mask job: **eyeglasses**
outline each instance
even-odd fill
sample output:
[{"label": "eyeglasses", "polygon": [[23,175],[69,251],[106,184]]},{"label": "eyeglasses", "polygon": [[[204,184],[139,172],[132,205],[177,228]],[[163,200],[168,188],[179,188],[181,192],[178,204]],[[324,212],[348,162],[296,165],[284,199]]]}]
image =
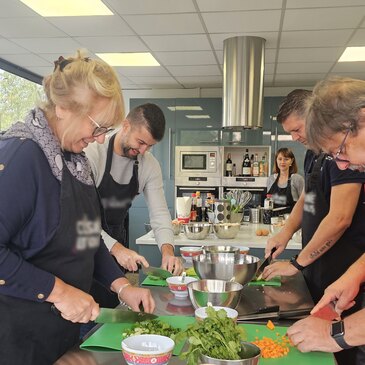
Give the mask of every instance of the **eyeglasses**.
[{"label": "eyeglasses", "polygon": [[345,144],[348,136],[351,130],[351,128],[348,128],[345,134],[345,136],[338,150],[333,156],[334,160],[341,163],[345,163],[350,164],[350,161],[348,160],[342,159],[338,157],[341,155]]},{"label": "eyeglasses", "polygon": [[109,128],[102,126],[101,126],[89,115],[87,115],[88,117],[96,126],[92,134],[93,137],[97,137],[110,132],[114,130],[114,128]]}]

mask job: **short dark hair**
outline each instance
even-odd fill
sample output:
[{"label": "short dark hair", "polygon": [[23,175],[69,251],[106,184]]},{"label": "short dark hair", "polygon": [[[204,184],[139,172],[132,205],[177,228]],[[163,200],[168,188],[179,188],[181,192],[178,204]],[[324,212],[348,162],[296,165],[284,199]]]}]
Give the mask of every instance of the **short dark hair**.
[{"label": "short dark hair", "polygon": [[311,90],[301,89],[295,89],[287,95],[280,105],[279,107],[279,111],[277,115],[277,122],[281,124],[284,123],[287,118],[293,113],[297,114],[299,116],[304,116],[306,112],[306,105],[307,101],[312,94]]},{"label": "short dark hair", "polygon": [[152,136],[154,140],[159,141],[163,138],[165,130],[165,119],[164,115],[162,111],[156,104],[151,103],[147,103],[133,108],[127,115],[126,119],[131,123],[132,127],[137,126],[145,126]]}]

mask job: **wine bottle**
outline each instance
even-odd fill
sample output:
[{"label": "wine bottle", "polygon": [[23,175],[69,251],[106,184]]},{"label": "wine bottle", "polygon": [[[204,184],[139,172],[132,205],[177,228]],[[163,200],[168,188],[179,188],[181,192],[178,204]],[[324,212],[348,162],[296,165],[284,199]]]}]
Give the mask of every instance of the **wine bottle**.
[{"label": "wine bottle", "polygon": [[226,163],[226,170],[225,175],[229,177],[232,176],[232,169],[233,167],[231,158],[231,154],[229,153],[228,152]]},{"label": "wine bottle", "polygon": [[252,166],[252,176],[257,177],[258,177],[260,172],[259,170],[259,166],[258,155],[257,152],[254,156],[254,160]]},{"label": "wine bottle", "polygon": [[242,165],[242,175],[245,176],[251,176],[251,163],[249,155],[248,149],[246,149],[246,153],[245,153]]}]

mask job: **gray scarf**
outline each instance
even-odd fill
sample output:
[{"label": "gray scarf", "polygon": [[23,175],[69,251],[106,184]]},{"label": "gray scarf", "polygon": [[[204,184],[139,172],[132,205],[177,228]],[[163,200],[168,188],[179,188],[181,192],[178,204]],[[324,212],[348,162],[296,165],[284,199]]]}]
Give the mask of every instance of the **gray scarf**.
[{"label": "gray scarf", "polygon": [[91,168],[87,159],[84,153],[77,154],[61,150],[60,143],[50,128],[42,110],[38,108],[35,108],[27,115],[24,122],[18,122],[12,125],[6,133],[0,139],[17,138],[24,138],[31,139],[40,146],[48,161],[53,174],[59,181],[62,181],[62,170],[65,163],[71,174],[81,182],[92,186],[93,182],[91,175]]}]

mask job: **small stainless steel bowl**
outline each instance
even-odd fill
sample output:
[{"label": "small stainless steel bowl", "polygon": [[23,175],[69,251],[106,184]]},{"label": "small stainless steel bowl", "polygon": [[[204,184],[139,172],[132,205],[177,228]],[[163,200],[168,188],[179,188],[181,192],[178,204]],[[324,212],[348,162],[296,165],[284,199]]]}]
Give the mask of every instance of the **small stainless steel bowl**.
[{"label": "small stainless steel bowl", "polygon": [[212,226],[208,223],[188,223],[183,225],[183,230],[185,234],[188,239],[196,240],[200,240],[205,239],[208,235],[210,231],[210,226]]},{"label": "small stainless steel bowl", "polygon": [[241,353],[242,359],[236,360],[226,360],[213,358],[206,355],[201,354],[201,359],[202,363],[206,364],[221,365],[257,365],[259,361],[261,355],[261,351],[259,347],[253,344],[248,342],[242,341],[242,348]]},{"label": "small stainless steel bowl", "polygon": [[247,284],[254,276],[258,267],[260,259],[257,257],[245,254],[219,253],[208,253],[193,257],[193,267],[198,276],[202,279],[216,279],[228,281],[234,281],[243,285]]},{"label": "small stainless steel bowl", "polygon": [[240,300],[242,290],[243,286],[236,282],[230,282],[222,280],[207,280],[202,280],[196,281],[188,284],[188,290],[190,299],[195,309],[201,307],[206,307],[209,301],[213,306],[221,306],[225,307],[236,308]]},{"label": "small stainless steel bowl", "polygon": [[240,252],[240,251],[239,247],[237,247],[226,245],[210,245],[208,246],[203,246],[203,252],[206,253],[230,253],[239,254]]},{"label": "small stainless steel bowl", "polygon": [[215,234],[219,239],[232,239],[236,237],[240,229],[240,223],[217,223],[213,225],[213,226]]}]

